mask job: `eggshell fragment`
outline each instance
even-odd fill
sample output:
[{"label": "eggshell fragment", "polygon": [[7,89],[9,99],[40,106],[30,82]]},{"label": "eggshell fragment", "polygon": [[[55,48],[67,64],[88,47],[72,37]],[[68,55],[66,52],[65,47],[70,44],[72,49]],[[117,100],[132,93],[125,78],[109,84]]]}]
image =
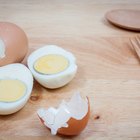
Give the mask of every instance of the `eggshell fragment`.
[{"label": "eggshell fragment", "polygon": [[24,31],[18,26],[12,23],[6,22],[0,22],[0,66],[3,66],[8,64],[21,62],[24,58],[28,50],[28,40],[26,35]]},{"label": "eggshell fragment", "polygon": [[52,135],[58,134],[71,136],[74,135],[78,135],[86,126],[88,122],[90,114],[90,109],[89,100],[87,97],[86,100],[84,100],[82,99],[79,93],[78,93],[74,95],[70,101],[71,102],[66,103],[64,100],[57,109],[52,107],[48,108],[49,109],[44,109],[42,108],[38,110],[38,115],[41,121],[45,126],[51,130]]},{"label": "eggshell fragment", "polygon": [[88,122],[90,114],[90,109],[89,100],[87,97],[88,103],[88,111],[86,115],[80,120],[74,119],[75,118],[70,118],[70,119],[67,123],[69,127],[63,127],[58,129],[58,133],[62,135],[76,135],[80,134],[80,132],[84,130]]},{"label": "eggshell fragment", "polygon": [[33,77],[29,69],[25,66],[23,64],[15,63],[16,64],[11,64],[1,67],[0,68],[0,80],[9,79],[18,80],[22,82],[26,85],[26,92],[20,99],[15,101],[9,102],[0,101],[0,115],[5,115],[14,113],[21,109],[27,102],[31,94],[33,86]]}]

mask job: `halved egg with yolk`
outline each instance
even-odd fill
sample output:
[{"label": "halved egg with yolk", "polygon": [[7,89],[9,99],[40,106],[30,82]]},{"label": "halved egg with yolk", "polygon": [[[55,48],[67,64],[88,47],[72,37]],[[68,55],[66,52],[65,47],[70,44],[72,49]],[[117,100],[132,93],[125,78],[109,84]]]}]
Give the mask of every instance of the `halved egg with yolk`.
[{"label": "halved egg with yolk", "polygon": [[76,59],[72,53],[65,50],[55,45],[47,45],[45,46],[40,48],[33,52],[28,58],[27,63],[28,61],[28,66],[34,77],[40,84],[47,88],[51,88],[52,89],[61,87],[65,85],[71,81],[74,77],[77,71]]},{"label": "halved egg with yolk", "polygon": [[11,64],[1,67],[0,68],[0,115],[5,115],[14,113],[21,109],[27,102],[30,97],[32,91],[33,85],[33,77],[30,71],[27,67],[22,64],[18,63],[13,63],[15,64]]}]

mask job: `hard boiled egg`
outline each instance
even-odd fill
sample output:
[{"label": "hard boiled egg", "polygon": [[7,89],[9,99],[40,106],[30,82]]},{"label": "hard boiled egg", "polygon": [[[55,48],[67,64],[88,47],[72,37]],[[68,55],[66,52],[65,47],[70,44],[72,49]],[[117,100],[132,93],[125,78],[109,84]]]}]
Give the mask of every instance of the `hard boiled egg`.
[{"label": "hard boiled egg", "polygon": [[39,83],[45,87],[53,89],[54,88],[58,88],[63,86],[70,82],[74,77],[77,71],[76,59],[75,58],[73,54],[55,45],[48,45],[38,49],[35,51],[29,56],[27,61],[29,69],[30,69],[35,78]]},{"label": "hard boiled egg", "polygon": [[51,130],[52,135],[56,135],[57,133],[63,135],[78,135],[86,126],[88,122],[90,113],[89,101],[87,97],[86,99],[81,98],[80,94],[79,93],[75,93],[77,94],[74,94],[70,101],[68,102],[63,101],[58,108],[55,108],[51,107],[47,109],[42,108],[37,111],[38,115],[41,121],[45,126]]},{"label": "hard boiled egg", "polygon": [[23,64],[15,63],[16,64],[11,64],[1,67],[0,68],[0,115],[4,115],[11,114],[18,111],[19,110],[25,105],[29,98],[32,91],[33,83],[33,77],[29,69],[25,66]]},{"label": "hard boiled egg", "polygon": [[6,22],[0,22],[0,66],[3,66],[8,64],[21,62],[24,58],[28,50],[28,42],[27,37],[24,31],[18,26],[12,23]]}]

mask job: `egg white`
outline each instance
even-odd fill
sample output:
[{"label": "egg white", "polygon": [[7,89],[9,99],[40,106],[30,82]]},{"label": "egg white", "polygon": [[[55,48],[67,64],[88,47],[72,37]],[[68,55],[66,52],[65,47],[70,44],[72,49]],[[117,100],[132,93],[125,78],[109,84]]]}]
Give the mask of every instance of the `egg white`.
[{"label": "egg white", "polygon": [[[76,59],[73,54],[55,45],[47,45],[43,47],[38,49],[35,51],[29,56],[27,61],[29,69],[30,69],[35,79],[42,85],[47,88],[52,88],[50,89],[62,87],[63,86],[70,82],[74,77],[77,71]],[[39,58],[45,55],[49,55],[47,54],[56,54],[64,56],[67,60],[68,58],[69,63],[68,68],[63,71],[56,74],[52,74],[48,75],[42,74],[38,72],[34,69],[34,64],[38,58]]]},{"label": "egg white", "polygon": [[5,57],[5,47],[4,43],[2,39],[0,39],[0,59],[4,57]]},{"label": "egg white", "polygon": [[14,102],[0,102],[0,115],[5,115],[14,113],[21,109],[27,102],[31,94],[33,86],[33,77],[29,69],[25,66],[23,64],[15,63],[16,64],[11,64],[1,67],[0,68],[0,77],[1,81],[3,79],[15,79],[23,82],[24,83],[25,83],[26,88],[26,92],[24,96],[18,100]]}]

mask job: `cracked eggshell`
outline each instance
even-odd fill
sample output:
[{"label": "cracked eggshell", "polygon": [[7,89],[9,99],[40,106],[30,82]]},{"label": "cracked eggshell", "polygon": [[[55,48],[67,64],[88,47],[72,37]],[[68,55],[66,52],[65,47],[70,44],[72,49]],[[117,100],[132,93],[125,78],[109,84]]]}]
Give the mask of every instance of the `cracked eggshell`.
[{"label": "cracked eggshell", "polygon": [[[30,69],[35,79],[42,85],[47,88],[48,88],[52,89],[61,87],[65,85],[71,81],[74,77],[77,71],[76,59],[72,53],[65,50],[55,45],[47,45],[43,47],[38,49],[35,51],[29,56],[27,61],[29,69]],[[50,55],[48,54],[55,54],[64,56],[69,62],[69,64],[67,68],[63,71],[55,74],[47,74],[49,75],[42,74],[38,72],[34,69],[34,64],[38,59],[39,58],[46,55]]]},{"label": "cracked eggshell", "polygon": [[15,63],[16,64],[11,64],[1,67],[0,68],[0,79],[15,79],[23,82],[26,86],[26,92],[24,96],[20,99],[14,102],[0,102],[0,115],[5,115],[14,113],[21,109],[27,102],[30,97],[32,91],[33,85],[33,77],[29,69],[25,66],[23,64]]},{"label": "cracked eggshell", "polygon": [[79,94],[75,94],[70,101],[70,102],[67,103],[63,101],[57,109],[52,107],[48,108],[49,109],[44,109],[42,108],[38,110],[38,115],[41,121],[45,126],[51,130],[52,135],[58,134],[70,136],[77,135],[82,131],[84,130],[88,122],[90,114],[90,106],[88,97],[87,96],[85,100],[81,98],[80,94],[78,93]]},{"label": "cracked eggshell", "polygon": [[0,66],[2,66],[13,63],[17,63],[21,62],[24,58],[28,50],[28,42],[27,37],[24,31],[18,26],[12,23],[6,22],[0,22]]},{"label": "cracked eggshell", "polygon": [[67,122],[68,126],[69,127],[65,127],[59,128],[58,133],[62,135],[76,135],[80,134],[80,132],[84,130],[88,122],[90,114],[90,109],[89,100],[87,96],[88,104],[88,110],[86,114],[82,119],[78,120],[74,118],[69,118],[71,119]]}]

